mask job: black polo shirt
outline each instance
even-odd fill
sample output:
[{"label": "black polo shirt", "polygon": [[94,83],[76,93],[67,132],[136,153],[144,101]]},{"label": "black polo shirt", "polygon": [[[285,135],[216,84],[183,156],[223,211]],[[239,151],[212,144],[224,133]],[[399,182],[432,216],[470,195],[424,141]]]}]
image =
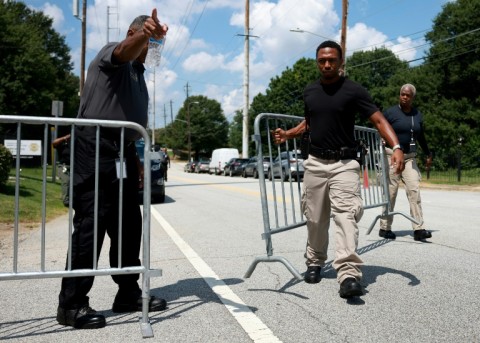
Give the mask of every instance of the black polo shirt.
[{"label": "black polo shirt", "polygon": [[319,80],[307,86],[304,92],[305,117],[310,119],[311,143],[318,148],[334,150],[338,150],[342,147],[349,147],[353,148],[355,145],[354,130],[355,122],[355,115],[360,114],[363,118],[368,118],[378,110],[367,91],[360,85],[348,79],[342,77],[335,84],[322,84]]},{"label": "black polo shirt", "polygon": [[[89,65],[87,78],[84,87],[79,108],[78,118],[112,120],[131,121],[146,127],[148,120],[148,93],[143,74],[145,69],[141,63],[135,61],[122,64],[114,64],[113,57],[113,51],[119,43],[113,42],[103,47],[94,59]],[[128,141],[133,141],[141,137],[136,131],[130,130],[125,130],[125,136]]]}]

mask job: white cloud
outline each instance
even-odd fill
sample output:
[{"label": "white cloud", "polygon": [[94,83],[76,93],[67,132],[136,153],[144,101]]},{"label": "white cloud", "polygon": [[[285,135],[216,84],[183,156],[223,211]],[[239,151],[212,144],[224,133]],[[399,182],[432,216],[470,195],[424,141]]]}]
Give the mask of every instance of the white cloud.
[{"label": "white cloud", "polygon": [[416,46],[422,45],[423,40],[413,40],[408,37],[399,37],[393,41],[388,41],[388,37],[384,34],[373,28],[367,26],[363,23],[356,23],[353,27],[348,29],[347,34],[347,56],[353,54],[353,52],[358,51],[372,50],[376,48],[384,47],[392,51],[400,60],[409,61],[415,58],[417,54]]},{"label": "white cloud", "polygon": [[[260,92],[264,93],[270,79],[281,73],[286,67],[290,66],[307,52],[313,56],[317,45],[326,38],[318,36],[335,37],[340,20],[334,10],[333,0],[318,1],[314,0],[281,0],[277,1],[259,1],[250,6],[250,34],[259,38],[251,37],[250,42],[250,97],[252,98]],[[232,57],[228,64],[230,70],[236,70],[243,73],[245,62],[243,50],[240,54]],[[231,92],[227,98],[229,106],[239,109],[243,108],[243,100],[236,90]],[[245,21],[244,9],[231,15],[230,24],[242,29]],[[289,30],[298,28],[302,29],[305,33],[296,33]]]},{"label": "white cloud", "polygon": [[370,27],[363,23],[356,23],[353,27],[349,27],[347,31],[347,56],[351,55],[356,51],[367,50],[371,50],[376,47],[380,47],[384,45],[388,38],[386,35],[378,31],[374,28]]},{"label": "white cloud", "polygon": [[405,61],[409,61],[415,58],[417,54],[417,50],[416,46],[422,45],[423,40],[419,40],[415,41],[410,38],[406,37],[398,37],[395,44],[386,44],[386,47],[396,54],[398,58]]},{"label": "white cloud", "polygon": [[233,121],[232,120],[235,114],[235,111],[243,109],[243,88],[239,87],[225,94],[224,91],[220,101],[220,102],[224,111],[225,116],[227,117],[229,121]]},{"label": "white cloud", "polygon": [[215,55],[211,55],[205,52],[200,52],[195,54],[190,55],[189,57],[185,59],[182,65],[184,69],[188,72],[195,72],[200,73],[209,71],[214,70],[218,68],[223,68],[224,60],[224,56],[219,54]]},{"label": "white cloud", "polygon": [[43,5],[42,12],[43,10],[44,14],[52,18],[53,18],[53,27],[56,31],[60,32],[62,31],[62,27],[65,21],[65,18],[62,9],[55,5],[53,5],[48,2]]}]

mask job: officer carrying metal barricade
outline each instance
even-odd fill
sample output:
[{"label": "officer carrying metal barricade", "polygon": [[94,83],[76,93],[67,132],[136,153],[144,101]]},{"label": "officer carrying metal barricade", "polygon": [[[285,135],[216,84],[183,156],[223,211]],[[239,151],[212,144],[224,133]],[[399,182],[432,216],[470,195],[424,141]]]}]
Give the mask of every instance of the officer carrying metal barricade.
[{"label": "officer carrying metal barricade", "polygon": [[[301,207],[302,193],[302,185],[304,169],[303,164],[306,160],[302,154],[305,144],[302,137],[288,140],[283,144],[275,144],[272,135],[274,129],[279,128],[286,130],[299,124],[305,118],[283,114],[263,113],[256,117],[254,125],[254,134],[251,138],[255,141],[258,165],[258,170],[262,170],[265,156],[270,161],[267,176],[263,173],[259,173],[259,183],[261,198],[264,231],[261,236],[266,246],[266,255],[256,257],[247,270],[244,278],[249,278],[259,262],[281,262],[298,281],[304,279],[296,268],[283,256],[274,255],[272,236],[279,233],[295,229],[306,225],[306,219]],[[360,164],[361,195],[363,209],[382,207],[382,213],[377,216],[367,231],[367,235],[371,232],[377,220],[386,215],[399,214],[415,223],[415,219],[401,212],[390,212],[387,176],[382,171],[389,166],[384,166],[384,147],[380,136],[377,130],[370,128],[355,126],[354,135],[358,144],[356,150],[348,153],[354,157]]]}]

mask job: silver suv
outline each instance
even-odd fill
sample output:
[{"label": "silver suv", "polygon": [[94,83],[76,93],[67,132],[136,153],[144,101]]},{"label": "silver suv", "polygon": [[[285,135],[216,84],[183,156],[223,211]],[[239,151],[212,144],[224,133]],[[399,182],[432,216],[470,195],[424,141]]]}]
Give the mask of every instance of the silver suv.
[{"label": "silver suv", "polygon": [[269,167],[268,174],[269,181],[275,178],[281,178],[286,181],[290,178],[298,180],[303,178],[304,173],[303,160],[300,151],[284,151],[278,156],[273,160],[273,164]]}]

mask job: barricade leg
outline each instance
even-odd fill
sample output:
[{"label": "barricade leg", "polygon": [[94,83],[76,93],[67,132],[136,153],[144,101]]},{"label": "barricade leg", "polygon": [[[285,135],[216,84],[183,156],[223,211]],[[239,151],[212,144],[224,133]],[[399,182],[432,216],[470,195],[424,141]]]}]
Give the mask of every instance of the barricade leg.
[{"label": "barricade leg", "polygon": [[303,280],[303,279],[302,275],[298,272],[288,260],[283,257],[279,256],[259,256],[254,259],[244,276],[244,278],[249,278],[252,274],[256,267],[259,262],[279,262],[283,264],[290,272],[295,278],[299,280]]}]

